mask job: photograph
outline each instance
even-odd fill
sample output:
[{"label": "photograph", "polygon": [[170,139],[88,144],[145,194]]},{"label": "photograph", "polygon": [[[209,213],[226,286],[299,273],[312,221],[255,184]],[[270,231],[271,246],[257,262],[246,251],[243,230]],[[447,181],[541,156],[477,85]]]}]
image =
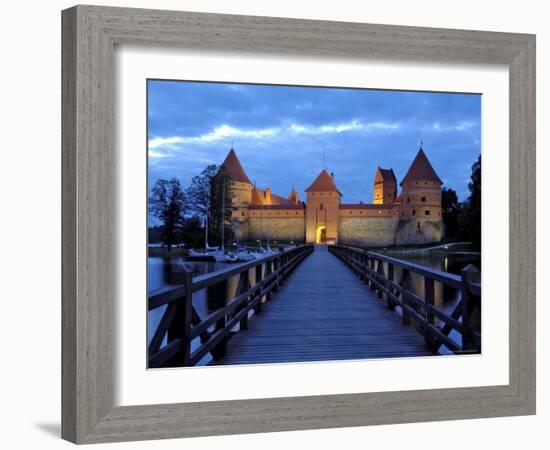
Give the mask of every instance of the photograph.
[{"label": "photograph", "polygon": [[147,108],[147,263],[147,368],[288,363],[481,354],[481,236],[482,94],[388,90],[347,87],[275,85],[181,80],[148,79],[146,84]]}]

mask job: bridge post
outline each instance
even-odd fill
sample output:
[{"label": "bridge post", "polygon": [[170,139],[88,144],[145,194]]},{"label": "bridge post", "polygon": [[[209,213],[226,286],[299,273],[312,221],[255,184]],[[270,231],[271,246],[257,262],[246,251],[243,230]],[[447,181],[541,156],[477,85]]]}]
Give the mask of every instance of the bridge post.
[{"label": "bridge post", "polygon": [[187,270],[184,266],[183,270],[184,274],[185,296],[178,300],[175,305],[175,313],[167,332],[167,345],[175,340],[180,339],[182,340],[181,352],[174,356],[165,366],[188,366],[189,364],[191,349],[191,332],[192,310],[192,271]]},{"label": "bridge post", "polygon": [[410,316],[405,307],[410,307],[410,302],[406,293],[407,289],[407,283],[410,277],[409,270],[403,268],[402,275],[402,282],[400,283],[402,287],[402,325],[410,325]]},{"label": "bridge post", "polygon": [[[299,256],[301,254],[298,252],[293,252],[290,254],[285,254],[281,255],[281,257],[280,261],[281,261],[280,265],[284,268],[295,256]],[[281,284],[284,284],[289,276],[290,276],[290,274],[293,269],[289,271],[282,277]]]},{"label": "bridge post", "polygon": [[[386,285],[388,292],[393,294],[393,289],[390,283],[394,281],[394,265],[390,263],[388,263],[388,274],[387,276],[388,282]],[[387,305],[388,309],[393,310],[395,310],[395,304],[391,299],[389,294],[387,294]]]},{"label": "bridge post", "polygon": [[370,277],[371,275],[370,282],[370,287],[371,291],[374,291],[375,289],[374,279],[375,267],[375,259],[371,257],[370,260]]},{"label": "bridge post", "polygon": [[[272,261],[269,261],[265,263],[265,268],[264,277],[267,277],[272,274]],[[270,301],[271,299],[272,293],[271,291],[266,294],[266,301]]]},{"label": "bridge post", "polygon": [[[382,260],[378,260],[377,263],[377,274],[381,276],[383,278],[385,278],[384,264]],[[379,287],[377,290],[377,294],[378,298],[383,298],[384,293],[382,289]],[[377,280],[380,286],[384,285],[386,283],[382,280],[381,282],[380,277]]]},{"label": "bridge post", "polygon": [[[430,310],[426,308],[425,313],[424,336],[427,348],[432,351],[435,351],[436,346],[435,340],[430,332],[430,327],[435,325],[435,318],[434,314]],[[426,277],[424,277],[425,302],[427,305],[434,306],[435,304],[435,283],[433,279]]]},{"label": "bridge post", "polygon": [[[248,270],[240,274],[235,296],[236,297],[244,293],[248,290],[250,286],[249,275]],[[248,312],[240,321],[240,329],[244,330],[248,329]],[[248,310],[247,306],[250,299],[249,296],[240,308],[236,311],[240,311],[244,308]]]},{"label": "bridge post", "polygon": [[368,260],[368,256],[366,253],[362,253],[361,266],[361,270],[362,276],[361,280],[365,283],[368,283],[367,264]]},{"label": "bridge post", "polygon": [[[255,267],[255,284],[258,285],[262,280],[262,264],[260,264]],[[262,298],[260,297],[259,301],[255,307],[254,308],[255,313],[260,313],[262,309]],[[258,295],[260,295],[262,289],[259,286]]]},{"label": "bridge post", "polygon": [[[278,272],[280,268],[280,261],[279,257],[276,257],[272,262],[273,266],[273,270],[274,272]],[[275,279],[276,281],[273,290],[273,292],[277,292],[279,290],[280,280],[280,274],[277,274],[276,278]]]},{"label": "bridge post", "polygon": [[[227,297],[228,283],[226,279],[207,288],[207,301],[208,307],[211,311],[215,311],[223,307],[227,304]],[[219,359],[225,356],[228,339],[228,337],[225,337],[210,351],[214,359]],[[227,319],[226,315],[224,315],[215,323],[215,331],[217,331],[225,328]]]},{"label": "bridge post", "polygon": [[473,264],[469,264],[461,270],[462,283],[461,290],[462,312],[462,351],[466,352],[476,350],[476,345],[471,335],[472,329],[472,325],[470,321],[470,317],[475,305],[470,296],[469,283],[479,283],[481,280],[481,273]]}]

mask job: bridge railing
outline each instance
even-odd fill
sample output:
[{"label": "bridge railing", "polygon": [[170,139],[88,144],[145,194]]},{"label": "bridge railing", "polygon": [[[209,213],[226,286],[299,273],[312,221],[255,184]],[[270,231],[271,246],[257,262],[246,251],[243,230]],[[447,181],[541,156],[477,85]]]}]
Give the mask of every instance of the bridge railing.
[{"label": "bridge railing", "polygon": [[[455,353],[481,353],[480,319],[481,315],[481,294],[480,271],[471,264],[463,269],[460,276],[437,270],[363,249],[347,246],[335,245],[329,247],[329,251],[338,257],[347,265],[381,297],[386,300],[388,308],[393,310],[398,306],[401,310],[403,325],[410,325],[413,320],[424,335],[427,348],[436,353],[443,346]],[[452,311],[448,312],[435,305],[435,292],[436,284],[442,284],[442,291],[449,289],[460,292],[458,302]],[[423,278],[423,292],[420,296],[413,288],[413,273]]]},{"label": "bridge railing", "polygon": [[[240,264],[236,264],[227,270],[219,271],[193,277],[192,272],[184,269],[180,285],[168,287],[152,293],[148,298],[148,310],[166,307],[148,347],[148,368],[193,366],[209,353],[215,360],[224,356],[227,343],[237,327],[241,330],[247,329],[250,312],[261,313],[262,302],[270,300],[272,293],[277,291],[279,287],[301,261],[313,251],[313,245],[302,245],[263,258]],[[203,289],[207,289],[208,297],[214,300],[216,307],[207,317],[201,318],[193,305],[193,294]],[[237,287],[234,293],[229,293],[229,280],[234,277],[238,277]],[[195,338],[200,338],[200,344],[193,349],[191,343]],[[251,272],[255,274],[253,284],[250,276]]]}]

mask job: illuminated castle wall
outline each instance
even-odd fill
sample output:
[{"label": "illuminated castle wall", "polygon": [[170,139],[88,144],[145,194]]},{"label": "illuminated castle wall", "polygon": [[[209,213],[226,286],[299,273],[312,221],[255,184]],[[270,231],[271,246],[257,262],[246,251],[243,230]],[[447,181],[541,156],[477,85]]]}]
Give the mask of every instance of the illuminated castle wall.
[{"label": "illuminated castle wall", "polygon": [[441,207],[441,189],[442,183],[421,147],[401,183],[401,192],[398,196],[397,181],[393,170],[378,167],[374,179],[374,194],[373,203],[342,203],[342,194],[336,186],[334,175],[323,170],[305,191],[306,199],[303,203],[293,186],[286,198],[275,194],[269,188],[261,189],[252,184],[232,148],[222,165],[228,174],[231,199],[233,228],[241,240],[267,240],[275,241],[382,246],[439,242],[443,236],[443,227]]}]

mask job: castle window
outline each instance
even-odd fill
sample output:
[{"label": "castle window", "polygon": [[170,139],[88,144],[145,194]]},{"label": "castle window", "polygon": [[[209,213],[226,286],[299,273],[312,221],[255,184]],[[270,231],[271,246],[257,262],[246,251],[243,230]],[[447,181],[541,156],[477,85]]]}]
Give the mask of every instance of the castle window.
[{"label": "castle window", "polygon": [[360,211],[360,214],[363,214],[363,211]]},{"label": "castle window", "polygon": [[416,213],[416,211],[414,208],[412,211],[412,212],[413,217]]},{"label": "castle window", "polygon": [[425,182],[425,186],[426,185],[429,183]]},{"label": "castle window", "polygon": [[324,208],[324,207],[323,203],[320,203],[320,210],[323,210]]},{"label": "castle window", "polygon": [[425,215],[430,215],[430,211],[429,210],[425,210]]},{"label": "castle window", "polygon": [[410,197],[407,197],[407,203],[410,203]]},{"label": "castle window", "polygon": [[426,197],[425,196],[421,198],[422,203],[423,202],[426,202]]},{"label": "castle window", "polygon": [[242,213],[241,211],[241,215],[244,216],[245,216],[244,210]]}]

